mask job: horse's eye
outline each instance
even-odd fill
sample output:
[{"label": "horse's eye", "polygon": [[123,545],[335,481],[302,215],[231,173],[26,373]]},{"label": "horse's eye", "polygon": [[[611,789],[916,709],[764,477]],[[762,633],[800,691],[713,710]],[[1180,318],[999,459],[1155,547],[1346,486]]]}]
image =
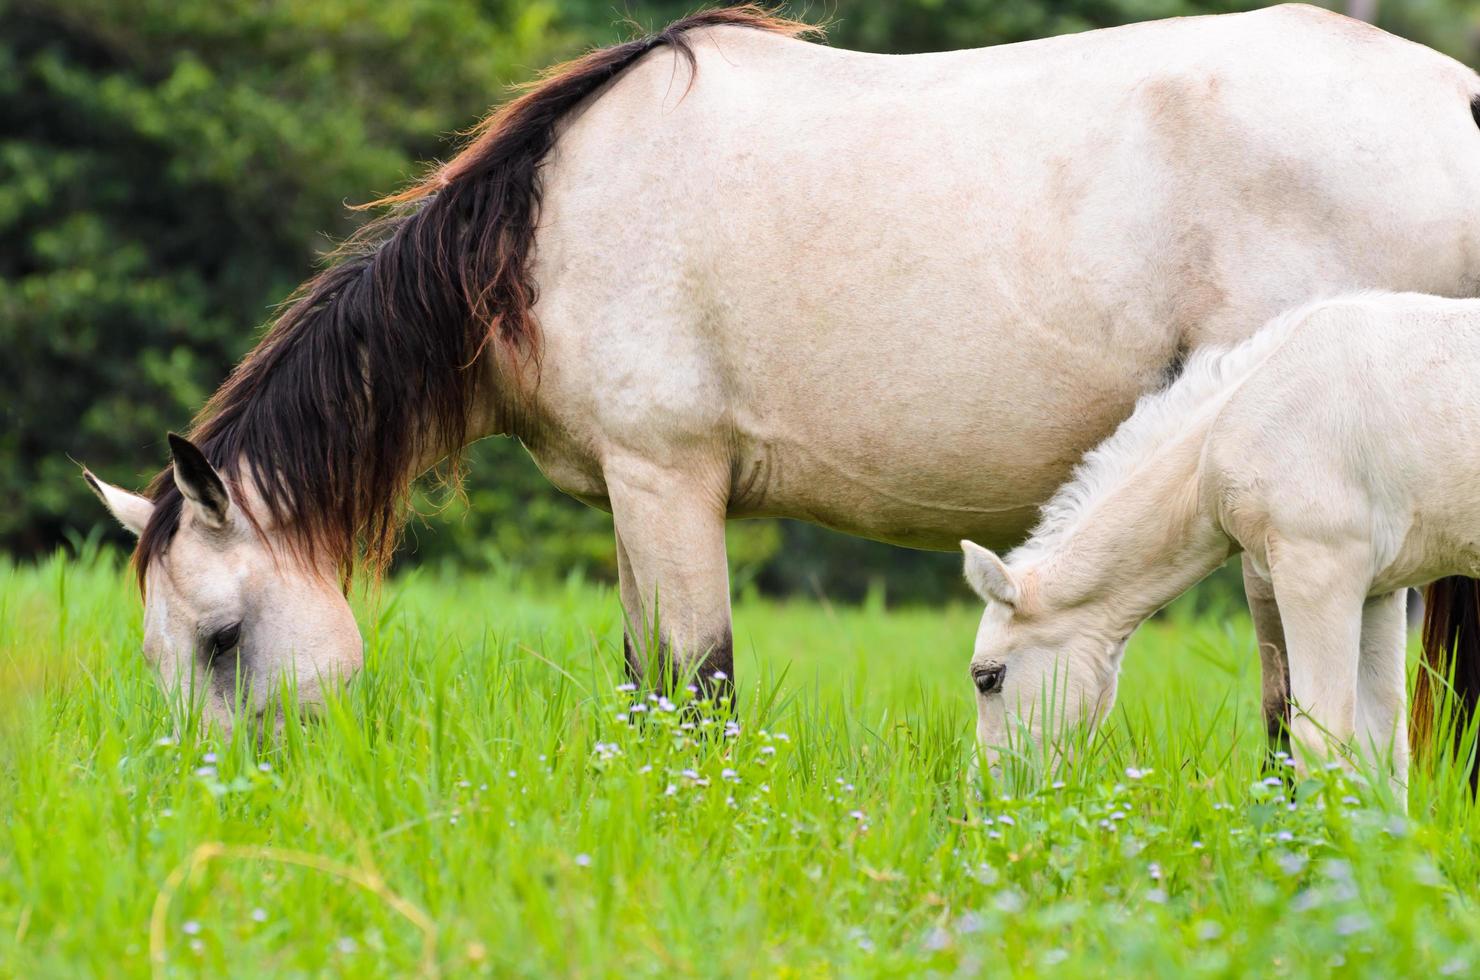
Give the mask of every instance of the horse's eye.
[{"label": "horse's eye", "polygon": [[1000,692],[1007,667],[1003,664],[990,662],[973,666],[971,672],[974,683],[980,693],[986,695]]},{"label": "horse's eye", "polygon": [[212,640],[211,654],[213,658],[221,656],[236,647],[240,641],[241,624],[237,623],[217,631]]}]

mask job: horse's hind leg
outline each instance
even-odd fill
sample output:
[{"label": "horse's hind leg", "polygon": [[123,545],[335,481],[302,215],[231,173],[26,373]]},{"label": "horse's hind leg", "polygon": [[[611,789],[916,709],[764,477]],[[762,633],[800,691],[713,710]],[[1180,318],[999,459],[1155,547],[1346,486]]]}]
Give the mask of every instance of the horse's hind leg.
[{"label": "horse's hind leg", "polygon": [[1377,764],[1390,763],[1395,792],[1400,802],[1405,801],[1408,761],[1406,701],[1407,590],[1370,598],[1364,606],[1356,712],[1356,731],[1359,748]]},{"label": "horse's hind leg", "polygon": [[1278,752],[1289,752],[1289,671],[1284,630],[1271,582],[1258,574],[1247,552],[1241,561],[1246,598],[1253,621],[1261,661],[1262,691],[1261,704],[1271,760]]},{"label": "horse's hind leg", "polygon": [[728,573],[724,538],[726,489],[714,489],[701,477],[637,460],[607,467],[607,487],[616,527],[621,598],[626,619],[624,640],[629,674],[655,684],[665,682],[664,674],[680,679],[692,674],[711,688],[717,674],[724,680],[733,677]]}]

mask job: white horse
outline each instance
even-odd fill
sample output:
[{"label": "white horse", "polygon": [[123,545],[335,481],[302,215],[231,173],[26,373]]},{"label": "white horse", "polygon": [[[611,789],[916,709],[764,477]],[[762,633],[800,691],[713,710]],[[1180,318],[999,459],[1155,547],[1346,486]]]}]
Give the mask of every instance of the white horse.
[{"label": "white horse", "polygon": [[[1240,550],[1275,596],[1287,643],[1294,738],[1302,759],[1352,749],[1372,762],[1390,762],[1396,783],[1405,784],[1409,750],[1405,714],[1405,590],[1445,576],[1480,574],[1480,397],[1480,302],[1410,294],[1362,294],[1316,303],[1277,318],[1239,347],[1196,354],[1177,383],[1143,399],[1114,435],[1087,456],[1073,478],[1046,505],[1040,527],[1004,561],[979,545],[964,541],[966,577],[987,603],[970,669],[978,694],[978,739],[992,753],[1019,734],[1055,738],[1059,723],[1097,722],[1112,706],[1125,642],[1138,625]],[[1420,732],[1429,720],[1427,703],[1414,718]]]},{"label": "white horse", "polygon": [[[650,38],[592,52],[491,116],[467,150],[397,199],[401,205],[307,287],[202,413],[175,467],[144,496],[97,484],[116,517],[139,533],[146,651],[167,677],[205,675],[220,718],[237,670],[265,689],[289,671],[310,700],[320,677],[358,667],[361,643],[338,586],[361,541],[379,558],[393,545],[409,480],[487,434],[518,436],[557,487],[613,514],[632,669],[651,670],[664,647],[683,663],[732,674],[725,520],[787,515],[900,545],[951,549],[962,536],[1010,545],[1079,458],[1199,347],[1235,342],[1273,314],[1315,294],[1374,287],[1469,296],[1480,282],[1480,135],[1472,111],[1480,78],[1450,58],[1314,7],[1283,7],[1254,13],[1167,21],[976,51],[885,58],[798,41],[799,27],[735,8],[697,14]],[[1273,658],[1266,670],[1271,711],[1284,711],[1277,619],[1257,587],[1252,600]],[[657,618],[659,649],[645,647]]]}]

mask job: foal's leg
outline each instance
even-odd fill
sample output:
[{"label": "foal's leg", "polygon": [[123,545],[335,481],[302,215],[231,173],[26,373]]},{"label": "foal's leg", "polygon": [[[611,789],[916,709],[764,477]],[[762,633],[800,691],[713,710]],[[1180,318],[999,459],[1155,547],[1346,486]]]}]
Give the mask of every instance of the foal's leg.
[{"label": "foal's leg", "polygon": [[733,677],[729,590],[724,531],[727,487],[720,491],[693,474],[665,469],[641,460],[608,467],[606,479],[617,535],[620,590],[626,620],[624,641],[629,672],[656,683],[666,669],[680,676],[692,670],[708,681],[717,672]]},{"label": "foal's leg", "polygon": [[1364,606],[1356,718],[1357,746],[1376,763],[1391,761],[1394,790],[1400,802],[1406,799],[1408,756],[1406,694],[1407,590],[1398,590],[1386,595],[1370,598]]},{"label": "foal's leg", "polygon": [[[1286,638],[1292,708],[1291,734],[1297,748],[1316,758],[1333,756],[1350,744],[1356,728],[1356,699],[1366,585],[1365,552],[1357,548],[1336,549],[1326,545],[1284,543],[1279,549],[1279,561],[1270,560],[1273,585]],[[1297,764],[1303,767],[1307,760],[1297,751]]]},{"label": "foal's leg", "polygon": [[1261,663],[1262,695],[1261,702],[1270,756],[1280,751],[1289,752],[1289,726],[1290,722],[1289,689],[1290,684],[1285,635],[1272,583],[1257,573],[1247,552],[1242,559],[1243,578],[1247,602],[1253,620]]}]

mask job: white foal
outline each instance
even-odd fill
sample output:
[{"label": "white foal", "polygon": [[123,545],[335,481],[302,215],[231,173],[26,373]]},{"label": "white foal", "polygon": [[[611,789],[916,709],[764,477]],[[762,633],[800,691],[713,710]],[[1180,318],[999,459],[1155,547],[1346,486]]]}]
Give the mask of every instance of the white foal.
[{"label": "white foal", "polygon": [[1285,628],[1296,757],[1351,752],[1390,763],[1396,785],[1405,783],[1409,749],[1405,721],[1405,590],[1447,575],[1480,575],[1480,371],[1480,300],[1451,300],[1413,294],[1361,294],[1316,303],[1278,317],[1242,345],[1195,355],[1172,386],[1142,399],[1131,418],[1084,460],[1072,480],[1047,503],[1035,534],[1004,561],[982,547],[964,541],[966,577],[987,603],[970,669],[978,692],[979,738],[990,760],[1018,729],[1042,739],[1045,717],[1095,724],[1110,709],[1125,641],[1139,624],[1240,550],[1272,590]]}]

